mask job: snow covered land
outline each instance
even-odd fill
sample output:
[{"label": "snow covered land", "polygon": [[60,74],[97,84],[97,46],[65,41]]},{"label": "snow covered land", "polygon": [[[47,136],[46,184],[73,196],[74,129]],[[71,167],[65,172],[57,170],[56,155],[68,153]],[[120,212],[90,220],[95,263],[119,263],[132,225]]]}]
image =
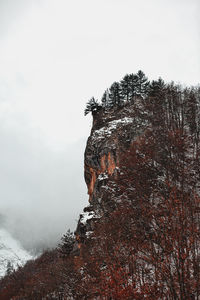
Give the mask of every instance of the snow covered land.
[{"label": "snow covered land", "polygon": [[18,266],[20,266],[24,265],[26,261],[32,259],[33,257],[21,246],[19,242],[14,239],[9,233],[9,232],[4,229],[0,229],[0,277],[3,277],[6,273],[8,269],[17,269]]}]

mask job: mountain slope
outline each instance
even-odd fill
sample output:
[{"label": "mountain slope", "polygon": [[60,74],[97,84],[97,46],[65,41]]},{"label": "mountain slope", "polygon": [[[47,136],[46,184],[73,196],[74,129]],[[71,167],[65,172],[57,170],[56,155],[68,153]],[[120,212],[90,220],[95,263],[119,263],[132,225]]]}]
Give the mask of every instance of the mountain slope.
[{"label": "mountain slope", "polygon": [[22,247],[19,242],[14,239],[9,233],[9,232],[4,229],[0,229],[0,277],[4,276],[6,274],[7,268],[14,269],[15,269],[19,266],[23,266],[26,262],[28,260],[32,259],[32,256],[24,249]]}]

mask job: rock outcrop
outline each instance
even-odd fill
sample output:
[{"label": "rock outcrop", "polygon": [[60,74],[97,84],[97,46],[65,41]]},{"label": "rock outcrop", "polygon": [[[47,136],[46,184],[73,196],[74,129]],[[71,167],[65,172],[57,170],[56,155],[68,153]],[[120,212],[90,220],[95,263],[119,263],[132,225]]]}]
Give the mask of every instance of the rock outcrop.
[{"label": "rock outcrop", "polygon": [[84,213],[80,215],[80,217],[76,232],[77,239],[79,243],[84,242],[84,240],[93,229],[94,222],[101,217],[104,213],[108,213],[113,207],[114,203],[110,200],[112,195],[116,194],[117,190],[117,187],[114,181],[117,177],[120,171],[119,168],[121,154],[129,148],[131,144],[143,130],[145,124],[142,124],[141,119],[138,118],[139,102],[141,106],[141,100],[131,105],[127,105],[121,108],[115,108],[109,111],[101,110],[93,114],[93,124],[90,135],[88,139],[85,154],[85,180],[88,188],[89,202],[89,206],[84,209]]}]

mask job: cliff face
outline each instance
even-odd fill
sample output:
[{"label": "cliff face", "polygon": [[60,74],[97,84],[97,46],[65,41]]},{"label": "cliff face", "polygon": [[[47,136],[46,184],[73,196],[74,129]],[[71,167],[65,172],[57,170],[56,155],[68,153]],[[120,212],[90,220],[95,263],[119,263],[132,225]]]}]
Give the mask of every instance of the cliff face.
[{"label": "cliff face", "polygon": [[89,202],[89,206],[84,209],[84,213],[80,217],[76,232],[77,238],[79,242],[84,242],[85,237],[92,231],[94,222],[104,214],[112,210],[115,203],[109,200],[117,195],[117,187],[114,181],[117,177],[120,171],[119,167],[121,154],[127,150],[131,144],[141,133],[144,129],[145,125],[138,116],[138,112],[141,108],[136,100],[133,105],[129,105],[119,108],[107,111],[100,110],[93,115],[93,124],[90,135],[88,139],[85,154],[85,180],[88,188]]}]

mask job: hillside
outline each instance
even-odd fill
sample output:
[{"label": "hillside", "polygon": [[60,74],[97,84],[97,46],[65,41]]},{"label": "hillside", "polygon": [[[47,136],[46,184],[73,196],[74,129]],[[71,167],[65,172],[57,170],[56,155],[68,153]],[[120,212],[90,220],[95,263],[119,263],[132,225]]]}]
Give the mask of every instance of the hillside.
[{"label": "hillside", "polygon": [[[75,234],[67,232],[57,249],[45,252],[40,258],[29,262],[22,268],[1,280],[0,285],[1,299],[114,299],[173,299],[200,299],[200,191],[199,155],[200,151],[200,87],[184,88],[173,83],[166,84],[161,79],[149,83],[146,77],[139,72],[135,75],[124,78],[120,84],[115,83],[103,96],[101,104],[93,98],[88,103],[86,113],[92,112],[93,124],[85,152],[85,180],[88,188],[89,204],[80,216]],[[143,76],[139,86],[137,80],[141,79],[137,74]],[[130,82],[130,87],[124,84]],[[132,88],[136,85],[137,89]]]}]

